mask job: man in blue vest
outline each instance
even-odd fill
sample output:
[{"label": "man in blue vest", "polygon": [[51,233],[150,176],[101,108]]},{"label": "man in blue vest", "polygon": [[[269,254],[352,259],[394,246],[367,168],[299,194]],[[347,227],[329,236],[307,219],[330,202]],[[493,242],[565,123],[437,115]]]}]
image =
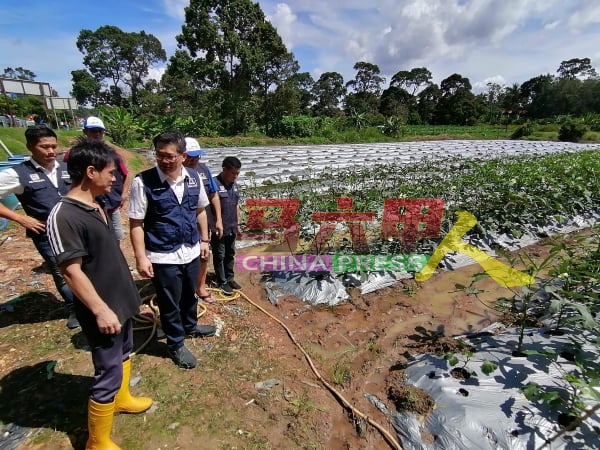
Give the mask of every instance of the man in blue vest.
[{"label": "man in blue vest", "polygon": [[[235,181],[239,175],[241,168],[241,163],[238,158],[230,156],[223,160],[221,173],[214,178],[218,188],[217,194],[220,200],[223,229],[222,236],[217,236],[215,232],[211,237],[211,245],[213,253],[213,264],[219,287],[222,293],[226,295],[232,295],[234,290],[242,289],[240,285],[234,280],[235,244],[237,234],[241,232],[240,226],[239,193],[237,185]],[[212,230],[215,225],[213,221],[209,226]]]},{"label": "man in blue vest", "polygon": [[71,184],[71,180],[65,165],[56,160],[58,149],[57,136],[53,130],[44,126],[31,126],[25,130],[26,146],[32,155],[30,160],[14,166],[8,170],[0,171],[0,199],[15,193],[27,215],[20,214],[0,204],[0,216],[18,223],[26,229],[26,235],[30,238],[50,269],[56,287],[64,301],[69,314],[67,325],[70,329],[78,328],[79,324],[73,310],[73,295],[62,276],[54,255],[50,246],[46,232],[46,220],[51,210],[68,191]]},{"label": "man in blue vest", "polygon": [[200,258],[208,258],[208,228],[205,209],[209,204],[203,185],[197,172],[183,167],[185,156],[185,140],[178,131],[166,131],[153,138],[157,166],[138,174],[132,182],[129,207],[130,234],[139,275],[153,279],[162,328],[166,336],[168,354],[179,367],[190,369],[197,366],[197,359],[184,345],[184,337],[207,337],[215,334],[215,327],[198,325],[197,314],[196,284],[199,271]]},{"label": "man in blue vest", "polygon": [[[221,236],[223,232],[223,228],[219,196],[217,194],[218,187],[208,166],[200,160],[200,157],[206,153],[200,146],[197,140],[191,137],[186,137],[186,158],[183,163],[185,167],[195,169],[198,173],[202,181],[210,203],[210,208],[206,209],[208,224],[214,223],[214,231],[217,236]],[[210,303],[215,301],[207,289],[206,283],[208,267],[208,259],[202,259],[200,266],[196,292],[199,298],[205,302]]]}]

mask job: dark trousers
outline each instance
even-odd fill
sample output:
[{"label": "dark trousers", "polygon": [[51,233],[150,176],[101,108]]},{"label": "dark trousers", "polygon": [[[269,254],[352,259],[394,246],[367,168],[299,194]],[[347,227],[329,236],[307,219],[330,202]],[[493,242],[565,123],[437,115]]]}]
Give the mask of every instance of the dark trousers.
[{"label": "dark trousers", "polygon": [[90,398],[99,403],[108,403],[112,402],[121,385],[123,376],[122,363],[128,358],[133,346],[132,320],[128,319],[123,325],[120,333],[111,335],[106,334],[100,335],[96,325],[91,323],[82,322],[82,329],[88,338],[92,347],[91,351],[94,368],[94,381],[90,390]]},{"label": "dark trousers", "polygon": [[197,324],[197,300],[195,296],[196,285],[199,269],[200,258],[198,257],[188,264],[153,264],[154,276],[152,280],[155,288],[157,304],[159,308],[162,328],[166,336],[168,349],[174,351],[183,346],[185,335],[193,331]]},{"label": "dark trousers", "polygon": [[235,244],[236,239],[236,235],[235,234],[219,238],[213,235],[211,239],[211,246],[213,254],[213,264],[218,284],[223,284],[234,279]]},{"label": "dark trousers", "polygon": [[34,234],[36,233],[30,233],[30,237],[32,240],[39,253],[43,258],[49,267],[57,290],[64,300],[67,307],[71,307],[73,304],[73,293],[63,278],[58,264],[50,246],[46,233]]}]

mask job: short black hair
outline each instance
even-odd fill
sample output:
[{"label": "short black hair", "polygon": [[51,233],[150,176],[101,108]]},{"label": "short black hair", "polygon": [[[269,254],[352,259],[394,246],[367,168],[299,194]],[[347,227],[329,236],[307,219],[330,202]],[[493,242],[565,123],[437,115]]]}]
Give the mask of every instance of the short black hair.
[{"label": "short black hair", "polygon": [[78,186],[83,180],[87,169],[90,165],[99,171],[104,170],[111,161],[117,164],[118,156],[115,150],[102,141],[94,139],[86,139],[79,142],[70,149],[67,165],[67,169],[73,183]]},{"label": "short black hair", "polygon": [[174,130],[170,130],[162,132],[153,138],[153,143],[155,151],[161,149],[166,146],[170,144],[177,144],[177,152],[180,154],[184,153],[186,149],[186,146],[183,134],[178,131]]},{"label": "short black hair", "polygon": [[31,145],[35,145],[40,139],[48,137],[53,137],[57,139],[56,133],[50,128],[44,125],[37,125],[33,126],[29,126],[25,131],[26,144]]},{"label": "short black hair", "polygon": [[228,156],[223,160],[222,164],[222,168],[227,169],[240,169],[242,165],[240,160],[236,157],[232,156]]}]

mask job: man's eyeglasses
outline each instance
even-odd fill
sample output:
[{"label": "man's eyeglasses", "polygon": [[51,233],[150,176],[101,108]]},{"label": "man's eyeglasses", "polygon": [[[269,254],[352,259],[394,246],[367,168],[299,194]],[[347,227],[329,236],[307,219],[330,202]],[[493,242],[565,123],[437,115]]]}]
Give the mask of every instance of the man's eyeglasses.
[{"label": "man's eyeglasses", "polygon": [[155,152],[155,156],[157,160],[168,161],[174,161],[181,155],[177,154],[167,154],[169,155],[158,153],[160,152]]}]

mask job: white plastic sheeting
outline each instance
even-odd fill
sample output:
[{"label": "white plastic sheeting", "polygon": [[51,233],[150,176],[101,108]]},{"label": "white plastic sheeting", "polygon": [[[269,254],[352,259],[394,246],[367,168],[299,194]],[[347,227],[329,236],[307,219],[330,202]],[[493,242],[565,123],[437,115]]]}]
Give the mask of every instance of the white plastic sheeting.
[{"label": "white plastic sheeting", "polygon": [[[304,273],[279,273],[273,275],[273,283],[286,293],[293,295],[311,305],[324,304],[335,305],[349,298],[345,286],[360,287],[362,295],[367,294],[391,286],[401,279],[413,278],[414,274],[405,272],[388,272],[373,272],[362,278],[357,274],[346,274],[353,279],[347,279],[342,282],[333,275],[321,273],[308,274]],[[600,212],[591,212],[585,217],[579,216],[565,220],[564,224],[558,224],[553,218],[549,225],[543,227],[529,225],[530,229],[520,238],[504,235],[488,235],[482,238],[474,237],[466,241],[493,257],[498,256],[491,247],[496,244],[510,251],[519,249],[539,241],[539,236],[546,236],[551,234],[572,232],[593,226],[600,222]],[[446,270],[453,270],[473,264],[477,264],[473,259],[463,254],[450,252],[441,261],[439,267]],[[247,241],[242,244],[246,246],[259,243]]]},{"label": "white plastic sheeting", "polygon": [[422,159],[433,160],[445,160],[455,157],[498,158],[504,155],[538,155],[569,151],[580,151],[585,149],[598,148],[598,144],[579,144],[564,142],[541,141],[473,140],[450,140],[446,141],[432,141],[331,145],[298,145],[279,147],[266,146],[260,147],[233,147],[208,149],[203,161],[214,171],[219,172],[224,156],[236,156],[242,161],[242,169],[239,184],[246,187],[281,183],[296,179],[307,179],[324,171],[329,172],[346,167],[360,167],[391,163],[414,163]]},{"label": "white plastic sheeting", "polygon": [[272,272],[272,284],[267,289],[269,299],[272,303],[276,303],[278,297],[285,293],[290,294],[313,306],[321,304],[331,305],[335,305],[349,298],[349,296],[340,280],[328,273],[275,272]]},{"label": "white plastic sheeting", "polygon": [[[417,355],[406,370],[407,384],[416,386],[428,392],[434,398],[436,409],[422,422],[414,413],[392,413],[392,423],[405,450],[485,450],[490,449],[531,450],[542,448],[546,441],[558,433],[560,428],[556,420],[557,412],[549,411],[545,403],[528,401],[519,389],[530,382],[538,383],[542,388],[563,391],[569,390],[563,377],[565,372],[576,369],[575,363],[560,357],[552,364],[543,356],[513,357],[512,352],[518,340],[517,330],[510,329],[498,334],[484,330],[468,340],[476,349],[471,359],[467,362],[466,369],[477,374],[466,380],[456,379],[449,374],[451,368],[443,357],[432,355]],[[566,433],[544,448],[551,450],[566,449],[600,449],[600,415],[594,414],[572,432]],[[563,336],[548,336],[543,329],[527,329],[523,350],[540,350],[550,348],[558,353],[564,348],[571,346],[574,333],[581,334],[581,330],[571,330]],[[598,362],[597,348],[578,337],[583,344],[579,351]],[[488,376],[481,371],[481,363],[485,360],[497,363],[499,368]],[[433,443],[427,445],[422,438],[423,429],[433,437]],[[586,398],[588,408],[597,402]]]},{"label": "white plastic sheeting", "polygon": [[[315,178],[320,172],[334,170],[349,165],[359,167],[396,162],[414,163],[420,160],[447,160],[453,157],[473,157],[485,159],[499,158],[505,155],[538,155],[597,148],[599,144],[578,144],[563,142],[537,141],[474,140],[456,140],[389,143],[271,147],[235,147],[210,149],[204,161],[214,168],[219,166],[223,157],[234,154],[242,160],[243,168],[239,183],[243,186],[284,183],[295,176],[299,179]],[[600,222],[600,211],[592,211],[585,217],[579,216],[568,219],[562,224],[550,217],[547,225],[529,224],[520,238],[503,234],[490,234],[482,238],[471,238],[468,242],[494,257],[498,255],[491,249],[494,244],[510,251],[516,250],[535,243],[543,236],[580,230]],[[314,283],[314,277],[306,273],[300,281],[296,275],[294,283],[277,281],[282,289],[311,304],[336,304],[348,297],[341,282],[332,288],[329,282]],[[370,273],[368,279],[352,285],[360,287],[363,295],[391,285],[398,280],[411,277],[406,273],[381,273]],[[451,270],[476,263],[472,259],[462,254],[448,253],[438,267]],[[238,248],[264,243],[259,241],[238,241]],[[317,293],[318,288],[325,288],[328,294],[336,297],[324,298],[325,293]],[[287,288],[294,288],[292,293]]]}]

